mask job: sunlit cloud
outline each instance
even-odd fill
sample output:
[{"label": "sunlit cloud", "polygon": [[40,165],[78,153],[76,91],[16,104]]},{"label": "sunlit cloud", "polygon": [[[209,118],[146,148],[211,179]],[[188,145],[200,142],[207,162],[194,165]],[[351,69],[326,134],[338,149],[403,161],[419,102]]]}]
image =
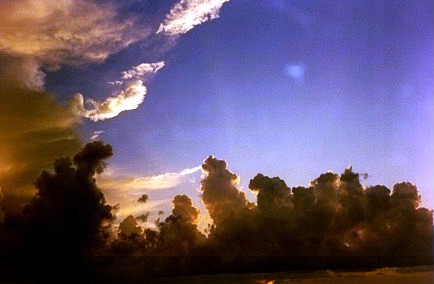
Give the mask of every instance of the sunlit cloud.
[{"label": "sunlit cloud", "polygon": [[77,93],[75,96],[74,101],[79,104],[79,114],[93,121],[97,121],[109,119],[117,116],[124,111],[137,109],[139,105],[143,102],[147,91],[147,89],[141,80],[137,80],[128,84],[126,88],[120,91],[113,96],[109,97],[102,101],[94,101],[93,99],[89,99],[84,102],[83,94]]},{"label": "sunlit cloud", "polygon": [[102,133],[104,133],[104,131],[94,131],[91,137],[90,138],[91,141],[96,140],[99,138]]},{"label": "sunlit cloud", "polygon": [[115,5],[101,5],[96,2],[80,0],[70,1],[28,0],[16,1],[5,0],[0,2],[0,53],[20,58],[33,64],[32,68],[39,79],[32,85],[40,87],[44,84],[41,75],[40,66],[46,66],[50,69],[57,68],[63,64],[73,64],[104,61],[110,54],[118,52],[133,43],[146,37],[149,33],[145,28],[137,27],[133,20],[127,19],[119,20]]},{"label": "sunlit cloud", "polygon": [[219,12],[224,3],[229,2],[229,0],[182,0],[173,6],[163,22],[159,27],[157,33],[163,33],[167,35],[172,36],[186,33],[196,26],[208,21],[214,20],[219,17]]},{"label": "sunlit cloud", "polygon": [[184,183],[189,183],[189,176],[201,170],[201,166],[185,169],[179,172],[173,172],[149,176],[134,176],[130,175],[116,174],[116,170],[112,169],[107,169],[98,179],[98,184],[104,189],[115,189],[124,192],[135,192],[135,196],[139,197],[143,193],[142,190],[157,190],[174,188]]},{"label": "sunlit cloud", "polygon": [[129,215],[133,215],[137,216],[153,210],[156,211],[160,210],[163,205],[167,207],[170,203],[172,199],[154,200],[152,199],[144,203],[137,200],[146,192],[174,188],[184,184],[192,184],[191,176],[201,170],[200,166],[191,168],[188,168],[180,171],[148,176],[134,176],[130,174],[123,174],[121,169],[110,168],[106,169],[103,174],[97,177],[97,182],[99,186],[103,191],[109,203],[114,204],[119,204],[119,210],[116,214],[120,219]]},{"label": "sunlit cloud", "polygon": [[109,82],[112,85],[122,85],[125,87],[118,91],[113,95],[101,101],[96,101],[92,99],[87,99],[85,102],[83,95],[80,93],[75,94],[71,104],[74,111],[79,115],[91,120],[96,121],[104,120],[116,117],[122,112],[137,109],[140,104],[144,101],[147,92],[147,88],[141,78],[148,74],[155,73],[164,67],[164,61],[154,63],[143,63],[133,67],[131,70],[123,71],[119,81]]},{"label": "sunlit cloud", "polygon": [[[123,71],[122,74],[121,78],[124,80],[132,79],[134,78],[138,78],[150,73],[155,73],[159,71],[160,69],[164,67],[165,63],[162,61],[155,63],[142,63],[136,66],[134,66],[131,70]],[[118,82],[123,82],[121,81],[115,81]]]}]

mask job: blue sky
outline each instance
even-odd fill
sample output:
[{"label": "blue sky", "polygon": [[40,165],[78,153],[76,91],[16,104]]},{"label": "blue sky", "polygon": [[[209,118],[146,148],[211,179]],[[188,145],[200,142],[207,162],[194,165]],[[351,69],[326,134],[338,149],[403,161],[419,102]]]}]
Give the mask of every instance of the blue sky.
[{"label": "blue sky", "polygon": [[[148,91],[144,101],[137,109],[123,112],[113,119],[97,122],[85,121],[80,127],[85,141],[96,131],[104,131],[100,138],[114,146],[116,154],[109,164],[131,174],[145,176],[178,171],[199,165],[209,155],[226,160],[230,169],[241,177],[241,186],[246,190],[249,179],[259,173],[281,177],[291,186],[304,185],[329,169],[339,173],[351,164],[356,172],[370,174],[365,184],[384,184],[389,187],[400,181],[411,181],[418,186],[425,206],[434,208],[433,185],[434,124],[433,95],[433,1],[234,1],[226,2],[220,11],[220,18],[202,24],[169,43],[152,36],[112,55],[104,63],[67,67],[47,74],[45,87],[66,101],[76,91],[96,99],[104,99],[111,91],[106,82],[116,80],[120,72],[143,62],[165,61],[165,67],[147,83]],[[146,15],[145,25],[162,19],[173,3],[168,1],[150,4],[145,1],[131,2],[125,15]],[[197,184],[184,184],[176,191],[197,192]],[[174,192],[169,190],[160,194],[172,197]]]}]

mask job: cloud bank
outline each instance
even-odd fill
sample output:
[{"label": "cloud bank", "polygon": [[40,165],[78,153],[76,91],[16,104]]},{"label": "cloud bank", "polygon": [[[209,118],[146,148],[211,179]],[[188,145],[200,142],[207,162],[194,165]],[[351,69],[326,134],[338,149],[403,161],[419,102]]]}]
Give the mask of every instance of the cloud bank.
[{"label": "cloud bank", "polygon": [[224,3],[229,2],[229,0],[182,0],[173,6],[163,22],[159,27],[156,33],[163,33],[170,36],[185,34],[196,26],[208,21],[209,21],[219,18],[219,12]]},{"label": "cloud bank", "polygon": [[[109,204],[98,184],[97,175],[102,173],[105,168],[105,161],[113,154],[111,146],[98,141],[86,145],[73,159],[63,158],[55,159],[52,171],[44,171],[35,182],[37,193],[29,204],[17,215],[6,212],[0,227],[0,255],[27,258],[31,256],[46,255],[55,256],[55,263],[59,263],[59,259],[87,259],[82,257],[92,255],[114,256],[111,258],[97,258],[95,265],[100,276],[110,273],[124,281],[142,279],[147,275],[166,275],[170,273],[236,272],[245,271],[274,271],[291,268],[355,268],[377,266],[429,264],[432,260],[433,228],[432,210],[419,207],[421,199],[416,186],[408,182],[396,183],[392,189],[379,185],[365,187],[361,185],[358,174],[350,167],[340,174],[327,172],[312,180],[309,186],[289,187],[284,180],[259,173],[250,180],[249,188],[257,193],[257,201],[253,203],[246,200],[244,193],[237,186],[238,176],[229,170],[226,162],[211,156],[206,159],[202,165],[204,173],[201,183],[202,200],[212,220],[205,234],[198,229],[201,212],[194,206],[190,197],[182,194],[173,197],[171,214],[163,220],[160,213],[152,226],[148,223],[149,211],[141,211],[153,208],[158,209],[166,200],[150,200],[140,192],[133,192],[135,203],[143,206],[140,211]],[[116,187],[120,196],[130,194],[120,183]],[[198,169],[185,169],[175,175],[188,175]],[[113,225],[114,217],[119,213],[119,225],[116,229]],[[72,269],[76,272],[77,266],[66,266],[61,261],[62,269]],[[32,261],[26,269],[35,267]],[[20,271],[24,268],[20,261]],[[127,271],[140,271],[132,274]]]}]

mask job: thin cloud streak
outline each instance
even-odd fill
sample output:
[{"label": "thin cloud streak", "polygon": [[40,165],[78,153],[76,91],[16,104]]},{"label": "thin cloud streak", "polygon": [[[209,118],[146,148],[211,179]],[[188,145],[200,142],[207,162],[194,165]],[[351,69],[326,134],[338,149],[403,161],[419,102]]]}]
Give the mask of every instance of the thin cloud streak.
[{"label": "thin cloud streak", "polygon": [[140,190],[157,190],[173,188],[189,181],[188,176],[201,170],[201,166],[196,166],[198,167],[188,168],[178,172],[173,172],[150,176],[143,176],[119,175],[115,174],[113,169],[107,169],[102,175],[97,178],[100,186],[104,189],[116,189],[117,191],[128,192],[137,191],[137,196],[141,195]]},{"label": "thin cloud streak", "polygon": [[219,12],[224,3],[229,2],[229,0],[182,0],[173,6],[163,22],[159,27],[156,33],[163,33],[169,36],[173,36],[187,33],[196,26],[208,21],[210,21],[219,18]]}]

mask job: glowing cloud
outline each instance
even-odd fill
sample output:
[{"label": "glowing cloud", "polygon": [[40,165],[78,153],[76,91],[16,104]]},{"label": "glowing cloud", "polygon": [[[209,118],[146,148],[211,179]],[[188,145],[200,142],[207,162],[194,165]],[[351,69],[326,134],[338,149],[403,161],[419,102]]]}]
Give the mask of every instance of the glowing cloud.
[{"label": "glowing cloud", "polygon": [[82,94],[78,93],[75,98],[76,102],[78,102],[83,105],[80,110],[80,114],[84,117],[94,121],[109,119],[117,116],[123,111],[136,109],[143,101],[147,91],[141,80],[137,80],[128,84],[128,85],[125,89],[118,92],[115,96],[109,97],[103,101],[95,101],[91,99],[88,99],[85,105]]},{"label": "glowing cloud", "polygon": [[182,0],[173,6],[163,22],[159,27],[157,33],[162,33],[171,36],[183,34],[194,28],[196,26],[208,21],[213,20],[219,17],[219,12],[224,3],[228,2],[230,0]]},{"label": "glowing cloud", "polygon": [[55,69],[62,64],[73,64],[85,62],[97,62],[105,60],[108,56],[149,35],[149,31],[137,27],[132,20],[126,19],[120,21],[114,5],[102,5],[92,1],[79,0],[73,1],[23,0],[6,0],[0,2],[0,53],[37,62],[35,71],[39,71],[39,65],[45,65]]},{"label": "glowing cloud", "polygon": [[[143,63],[133,67],[131,70],[123,71],[122,74],[121,78],[124,80],[141,77],[149,73],[155,73],[165,66],[163,61],[160,62],[154,63]],[[121,81],[116,81],[119,82],[123,82]]]},{"label": "glowing cloud", "polygon": [[164,174],[149,176],[135,176],[119,174],[119,170],[111,168],[106,169],[97,179],[98,184],[103,190],[108,202],[112,204],[119,204],[120,209],[116,214],[118,218],[125,217],[129,215],[139,215],[161,207],[161,205],[170,203],[170,199],[150,200],[145,203],[137,201],[145,192],[149,192],[151,190],[160,190],[174,188],[183,184],[191,183],[191,175],[201,170],[200,166],[191,168],[188,168],[178,172],[164,173]]},{"label": "glowing cloud", "polygon": [[120,81],[108,82],[112,85],[126,85],[123,89],[115,93],[113,96],[109,97],[102,101],[95,101],[92,99],[88,99],[85,103],[82,93],[76,93],[71,103],[73,111],[82,116],[96,122],[97,121],[113,118],[117,116],[124,111],[137,109],[139,105],[143,102],[148,89],[140,78],[148,74],[155,73],[159,70],[164,67],[164,61],[155,63],[143,63],[133,67],[131,70],[123,71]]},{"label": "glowing cloud", "polygon": [[116,189],[116,191],[129,192],[134,193],[134,195],[138,197],[142,194],[142,190],[156,190],[173,188],[189,181],[188,176],[201,170],[201,166],[185,169],[179,172],[164,173],[164,174],[149,176],[133,176],[117,175],[113,169],[107,169],[98,179],[98,184],[104,189]]}]

